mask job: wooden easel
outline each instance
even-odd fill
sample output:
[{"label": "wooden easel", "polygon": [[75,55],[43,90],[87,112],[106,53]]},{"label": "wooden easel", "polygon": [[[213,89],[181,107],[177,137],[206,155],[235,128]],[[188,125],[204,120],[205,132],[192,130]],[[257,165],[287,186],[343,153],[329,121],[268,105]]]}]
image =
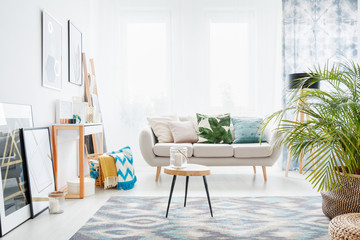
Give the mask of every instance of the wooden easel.
[{"label": "wooden easel", "polygon": [[[301,111],[297,111],[295,118],[296,123],[297,122],[304,123],[305,121],[310,119],[308,115],[305,113]],[[303,172],[303,162],[304,154],[303,150],[302,150],[299,157],[299,173],[302,174]],[[285,173],[285,177],[288,177],[288,174],[291,161],[291,154],[289,150],[287,161],[287,164]],[[312,159],[313,165],[313,169],[315,169],[315,163],[314,159]],[[300,101],[297,103],[299,107],[299,105],[304,104]],[[299,94],[303,94],[305,90],[301,90],[301,93]],[[313,153],[313,149],[311,149],[311,153]],[[303,102],[305,103],[307,102]]]},{"label": "wooden easel", "polygon": [[[90,74],[87,69],[86,57],[85,53],[82,53],[83,66],[84,72],[84,79],[85,97],[85,101],[87,101],[89,107],[93,106],[92,100],[91,98],[91,94],[96,94],[94,95],[98,96],[95,71],[94,63],[94,59],[89,59],[90,62],[91,72]],[[98,146],[96,138],[96,134],[92,134],[92,138],[94,153],[99,153],[98,150]],[[93,89],[91,89],[91,85],[93,85]],[[101,148],[101,153],[102,155],[103,151]]]}]

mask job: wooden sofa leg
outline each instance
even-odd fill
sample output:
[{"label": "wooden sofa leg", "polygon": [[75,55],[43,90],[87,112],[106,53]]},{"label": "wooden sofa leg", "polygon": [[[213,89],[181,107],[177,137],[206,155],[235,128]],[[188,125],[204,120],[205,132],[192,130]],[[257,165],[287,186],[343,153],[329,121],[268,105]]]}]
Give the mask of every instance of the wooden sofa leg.
[{"label": "wooden sofa leg", "polygon": [[157,168],[156,177],[155,181],[157,182],[159,178],[159,176],[161,172],[161,166],[158,166]]},{"label": "wooden sofa leg", "polygon": [[265,166],[262,166],[263,174],[265,183],[267,181],[266,168]]},{"label": "wooden sofa leg", "polygon": [[256,174],[256,166],[253,166],[254,174]]}]

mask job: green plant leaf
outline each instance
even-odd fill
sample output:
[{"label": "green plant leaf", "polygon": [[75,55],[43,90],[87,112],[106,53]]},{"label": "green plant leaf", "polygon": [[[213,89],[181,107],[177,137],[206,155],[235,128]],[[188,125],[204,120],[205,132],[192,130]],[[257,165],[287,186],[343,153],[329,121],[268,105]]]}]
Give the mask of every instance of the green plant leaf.
[{"label": "green plant leaf", "polygon": [[[339,176],[341,168],[350,181],[349,174],[360,174],[360,68],[358,64],[352,61],[348,61],[343,63],[325,64],[324,66],[316,65],[309,72],[310,78],[308,77],[299,80],[299,88],[288,95],[289,100],[285,108],[272,114],[263,121],[261,125],[261,133],[263,133],[267,125],[275,123],[278,136],[272,147],[278,147],[283,144],[288,147],[294,161],[298,160],[302,152],[307,156],[309,161],[305,164],[306,169],[307,179],[319,190],[330,190],[341,188],[342,184],[342,180]],[[301,89],[309,79],[313,83],[317,82],[326,83],[329,87],[326,91],[321,89],[301,90]],[[310,117],[302,122],[289,120],[286,115],[301,113],[305,114]]]}]

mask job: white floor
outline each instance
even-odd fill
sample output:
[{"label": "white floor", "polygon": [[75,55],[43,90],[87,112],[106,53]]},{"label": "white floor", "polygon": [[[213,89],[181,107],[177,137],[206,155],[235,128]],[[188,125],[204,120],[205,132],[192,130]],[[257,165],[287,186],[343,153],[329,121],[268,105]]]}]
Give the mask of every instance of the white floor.
[{"label": "white floor", "polygon": [[[23,239],[68,239],[106,202],[108,198],[115,195],[122,196],[168,196],[171,184],[172,176],[162,173],[158,182],[155,182],[155,168],[149,168],[149,170],[137,172],[138,181],[134,189],[127,191],[122,191],[113,189],[109,190],[104,190],[97,187],[95,195],[78,200],[66,200],[63,214],[55,215],[51,215],[46,211],[34,219],[29,220],[2,238],[5,240],[14,239],[18,240]],[[232,197],[255,196],[319,196],[320,194],[313,189],[304,176],[296,172],[290,172],[288,178],[284,178],[284,172],[272,167],[267,170],[268,181],[264,183],[261,167],[257,167],[257,174],[254,175],[252,167],[211,167],[212,174],[207,177],[208,184],[211,197]],[[188,197],[197,196],[201,196],[206,197],[202,179],[201,177],[191,177],[189,183]],[[185,181],[185,177],[178,177],[175,187],[174,196],[184,196]],[[164,201],[164,214],[167,203]]]}]

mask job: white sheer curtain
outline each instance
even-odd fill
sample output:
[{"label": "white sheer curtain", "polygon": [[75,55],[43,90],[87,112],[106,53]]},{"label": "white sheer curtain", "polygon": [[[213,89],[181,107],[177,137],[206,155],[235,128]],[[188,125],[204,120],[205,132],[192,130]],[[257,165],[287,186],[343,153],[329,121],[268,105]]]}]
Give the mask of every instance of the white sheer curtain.
[{"label": "white sheer curtain", "polygon": [[[280,108],[282,99],[281,62],[281,0],[142,0],[128,1],[122,0],[110,1],[100,3],[103,12],[99,12],[99,31],[105,33],[99,37],[113,38],[104,40],[105,46],[100,46],[99,55],[111,60],[101,64],[100,74],[107,78],[103,90],[104,98],[113,103],[110,107],[102,106],[109,149],[123,145],[130,145],[134,150],[136,158],[141,159],[138,147],[138,133],[146,122],[146,116],[174,114],[181,115],[193,115],[197,112],[206,113],[229,113],[239,116],[264,116]],[[144,166],[142,160],[139,166]]]}]

